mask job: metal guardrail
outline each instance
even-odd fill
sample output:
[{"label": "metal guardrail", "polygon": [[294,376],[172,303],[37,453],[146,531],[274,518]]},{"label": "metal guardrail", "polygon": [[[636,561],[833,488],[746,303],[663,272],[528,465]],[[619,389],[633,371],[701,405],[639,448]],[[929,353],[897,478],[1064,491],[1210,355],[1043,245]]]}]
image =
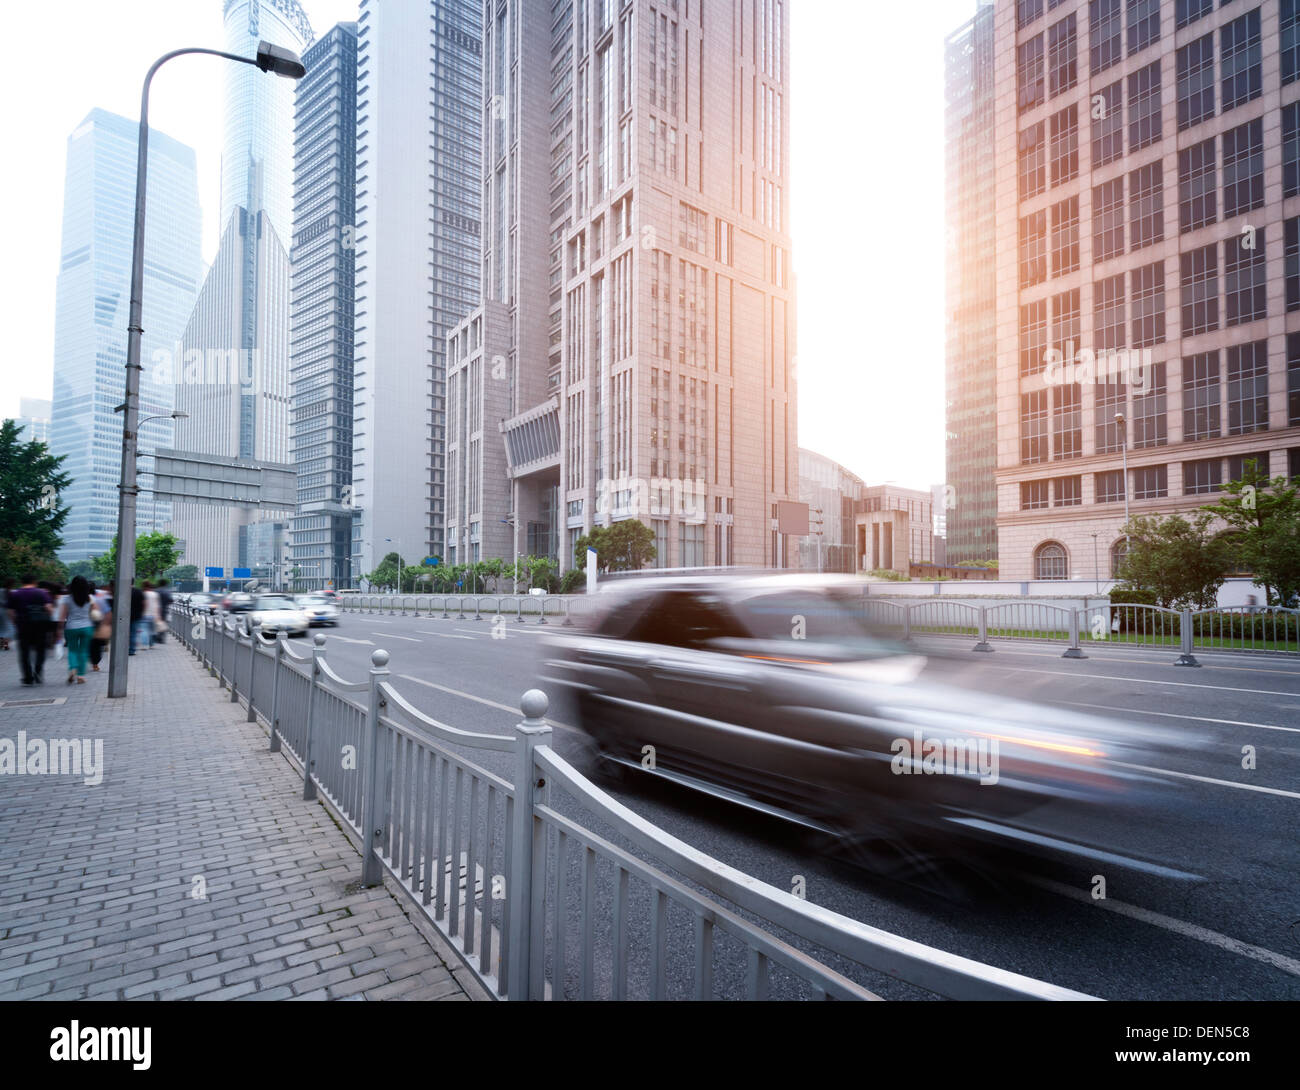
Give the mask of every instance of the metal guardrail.
[{"label": "metal guardrail", "polygon": [[[873,999],[878,996],[780,935],[947,998],[1064,1000],[1094,998],[935,949],[834,913],[727,866],[661,830],[598,788],[552,749],[545,694],[533,689],[522,698],[523,719],[511,734],[486,734],[453,728],[416,709],[389,683],[388,652],[374,650],[367,681],[348,682],[326,662],[326,636],[316,634],[309,654],[299,653],[282,634],[270,641],[242,617],[191,611],[178,603],[169,614],[171,631],[247,712],[249,722],[265,721],[273,752],[286,747],[304,773],[303,799],[323,797],[361,843],[363,884],[374,886],[388,878],[458,952],[492,995],[508,999],[713,997],[742,980],[746,999],[767,998],[776,973],[812,998]],[[668,979],[669,948],[690,933],[693,970],[689,982]],[[472,754],[505,753],[514,771],[513,784],[476,763]],[[564,797],[611,829],[622,845],[562,811]]]},{"label": "metal guardrail", "polygon": [[485,617],[512,617],[516,623],[525,623],[525,617],[535,618],[533,623],[544,625],[558,622],[564,627],[572,626],[576,608],[579,617],[589,607],[583,595],[474,594],[452,595],[386,595],[348,594],[339,596],[337,600],[339,611],[385,615],[440,616],[445,619],[482,621]]}]

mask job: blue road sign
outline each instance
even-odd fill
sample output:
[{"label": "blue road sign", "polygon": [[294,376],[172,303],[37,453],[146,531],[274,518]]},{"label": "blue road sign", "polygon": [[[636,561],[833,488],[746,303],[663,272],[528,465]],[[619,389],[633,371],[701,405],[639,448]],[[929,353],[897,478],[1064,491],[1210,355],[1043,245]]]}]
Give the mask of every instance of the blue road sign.
[{"label": "blue road sign", "polygon": [[214,567],[210,566],[205,568],[205,574],[207,577],[220,578],[225,578],[225,569],[221,567]]},{"label": "blue road sign", "polygon": [[232,577],[238,579],[248,579],[252,578],[252,572],[251,568],[232,568]]},{"label": "blue road sign", "polygon": [[438,566],[441,562],[439,557],[433,556],[424,558],[423,563],[424,566]]}]

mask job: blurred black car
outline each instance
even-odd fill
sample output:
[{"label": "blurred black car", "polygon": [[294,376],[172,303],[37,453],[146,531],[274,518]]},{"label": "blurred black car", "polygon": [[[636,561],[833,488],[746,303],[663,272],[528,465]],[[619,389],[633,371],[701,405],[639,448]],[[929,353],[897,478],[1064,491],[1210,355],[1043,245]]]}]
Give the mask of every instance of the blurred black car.
[{"label": "blurred black car", "polygon": [[873,630],[864,618],[860,586],[851,577],[760,576],[651,576],[606,585],[587,630],[551,638],[547,673],[574,691],[580,724],[601,758],[854,840],[901,833],[1078,852],[1079,845],[1035,832],[1032,813],[1043,804],[1067,799],[1086,808],[1117,802],[1144,804],[1178,789],[1176,783],[1124,765],[1153,766],[1166,750],[1196,745],[1193,737],[969,690],[921,677],[927,658]]}]

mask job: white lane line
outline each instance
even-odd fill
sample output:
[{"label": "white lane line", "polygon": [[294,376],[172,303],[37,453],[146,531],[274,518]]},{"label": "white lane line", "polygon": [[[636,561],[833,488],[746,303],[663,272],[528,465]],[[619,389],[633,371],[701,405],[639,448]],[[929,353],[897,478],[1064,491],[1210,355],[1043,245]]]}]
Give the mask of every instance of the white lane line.
[{"label": "white lane line", "polygon": [[[1119,653],[1119,647],[1106,651],[1100,650],[1107,646],[1104,642],[1096,644],[1081,644],[1084,650],[1096,649],[1103,655],[1111,655],[1114,663],[1118,665],[1138,664],[1145,665],[1170,665],[1169,659],[1153,660],[1126,657]],[[1210,663],[1201,663],[1201,669],[1224,671],[1237,673],[1254,672],[1296,677],[1295,669],[1285,670],[1243,665],[1218,665]],[[1026,657],[1039,657],[1060,659],[1060,653],[1024,651],[1009,647],[999,647],[997,651],[1004,654]],[[1194,650],[1218,654],[1231,654],[1211,649],[1198,648]],[[944,646],[936,643],[934,647]]]},{"label": "white lane line", "polygon": [[355,639],[332,634],[327,638],[351,644],[374,645],[373,641],[369,640]]},{"label": "white lane line", "polygon": [[418,630],[425,634],[435,636],[441,638],[448,638],[462,640],[473,640],[477,637],[465,635],[457,635],[445,633],[440,633],[427,630]]},{"label": "white lane line", "polygon": [[1030,882],[1059,895],[1147,923],[1220,948],[1226,951],[1255,960],[1296,976],[1300,976],[1300,961],[1261,947],[1246,943],[1221,933],[1136,906],[1109,899],[1094,900],[1089,892],[1044,878],[1031,878]]},{"label": "white lane line", "polygon": [[[424,679],[409,675],[398,675],[404,680],[408,680],[421,685],[459,697],[518,716],[523,715],[519,707],[513,707],[459,690],[431,682]],[[546,717],[545,722],[555,728],[582,733],[575,727]]]},{"label": "white lane line", "polygon": [[[512,624],[504,630],[508,633],[513,633],[543,635],[548,633],[544,630],[540,631],[525,627],[516,627]],[[458,629],[455,631],[462,632],[483,633],[485,629]]]},{"label": "white lane line", "polygon": [[1112,762],[1117,766],[1213,784],[1286,797],[1300,799],[1300,792],[1295,792],[1274,788],[1242,783],[1164,769],[1121,762]]},{"label": "white lane line", "polygon": [[1157,679],[1146,679],[1068,671],[1049,671],[1026,668],[1000,667],[990,664],[989,668],[1011,672],[1029,672],[1042,675],[1053,675],[1070,677],[1080,680],[1092,679],[1099,680],[1108,680],[1175,687],[1183,687],[1213,690],[1219,692],[1237,692],[1258,695],[1275,695],[1296,698],[1300,693],[1292,691],[1276,691],[1214,685],[1202,685],[1191,683],[1182,683]]},{"label": "white lane line", "polygon": [[409,642],[424,642],[417,638],[402,636],[391,633],[382,633],[376,632],[371,634],[379,635],[385,638],[403,640]]},{"label": "white lane line", "polygon": [[1100,709],[1125,713],[1131,715],[1144,715],[1165,717],[1227,725],[1249,727],[1296,733],[1300,733],[1300,728],[1215,718],[1119,707],[1084,702],[1068,701],[1052,701],[1050,702],[1071,706]]}]

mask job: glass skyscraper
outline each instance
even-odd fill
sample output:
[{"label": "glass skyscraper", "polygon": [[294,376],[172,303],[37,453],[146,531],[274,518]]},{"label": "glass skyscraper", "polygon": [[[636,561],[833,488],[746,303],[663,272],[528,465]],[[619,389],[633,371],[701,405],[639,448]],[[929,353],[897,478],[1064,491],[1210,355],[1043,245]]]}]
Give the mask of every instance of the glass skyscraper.
[{"label": "glass skyscraper", "polygon": [[[59,558],[72,562],[108,551],[116,530],[122,423],[113,408],[123,401],[136,173],[138,122],[95,108],[69,137],[60,264],[57,285],[51,451],[67,457],[63,467],[73,479],[62,499],[70,509]],[[163,416],[141,424],[137,530],[144,533],[166,521],[167,504],[156,504],[150,488],[153,450],[171,445],[173,396],[170,371],[155,366],[160,354],[173,352],[193,305],[202,271],[201,224],[194,150],[154,129],[149,140],[148,226],[146,233],[140,417]]]},{"label": "glass skyscraper", "polygon": [[290,378],[291,390],[291,457],[297,469],[297,505],[291,532],[291,556],[296,585],[313,590],[351,585],[353,359],[357,24],[340,22],[302,56],[308,73],[298,84],[294,168],[296,229],[291,250]]}]

